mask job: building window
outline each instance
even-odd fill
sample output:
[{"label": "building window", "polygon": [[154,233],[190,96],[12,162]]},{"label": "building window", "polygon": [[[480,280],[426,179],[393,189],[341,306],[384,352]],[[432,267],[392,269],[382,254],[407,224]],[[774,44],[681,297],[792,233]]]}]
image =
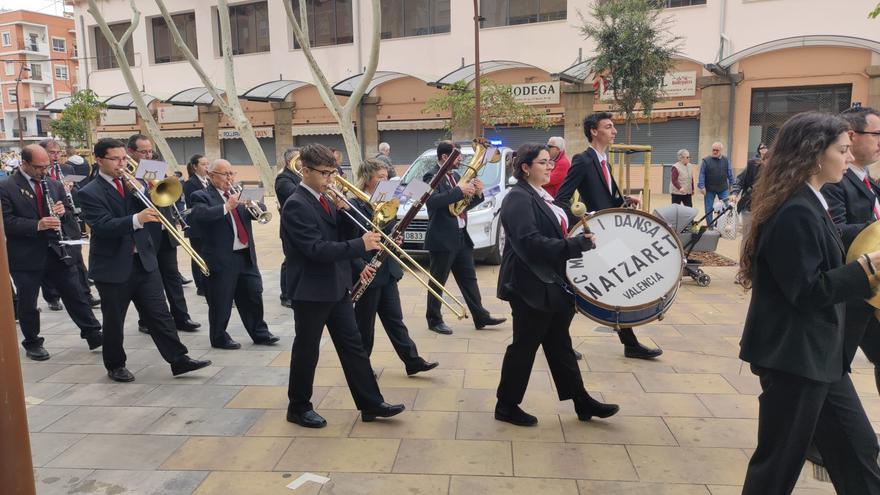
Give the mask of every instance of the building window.
[{"label": "building window", "polygon": [[7,31],[6,32],[2,32],[2,45],[5,46],[11,46],[11,33]]},{"label": "building window", "polygon": [[78,48],[76,43],[74,41],[73,46],[73,57],[78,57]]},{"label": "building window", "polygon": [[[92,33],[95,41],[95,51],[96,65],[98,70],[119,68],[119,67],[110,45],[99,28],[95,26]],[[130,21],[122,23],[111,25],[109,27],[115,38],[118,39],[123,35],[130,25]],[[134,65],[133,43],[130,37],[125,45],[124,49],[127,61],[130,67]]]},{"label": "building window", "polygon": [[7,89],[7,93],[8,101],[11,103],[15,103],[17,100],[17,96],[15,88],[9,88]]},{"label": "building window", "polygon": [[31,63],[30,68],[29,76],[25,78],[37,81],[42,81],[42,65]]},{"label": "building window", "polygon": [[791,117],[799,113],[807,111],[814,111],[837,114],[851,106],[852,85],[845,85],[759,89],[752,89],[749,131],[749,149],[754,151],[761,142],[771,145],[783,124]]},{"label": "building window", "polygon": [[52,37],[52,49],[54,52],[58,52],[62,53],[66,52],[66,40],[63,38],[56,38]]},{"label": "building window", "polygon": [[381,4],[382,14],[382,24],[381,35],[382,39],[429,35],[433,34],[450,32],[450,0],[382,0]]},{"label": "building window", "polygon": [[[263,1],[249,4],[229,6],[229,10],[231,30],[231,43],[233,55],[268,52],[270,49],[268,9],[267,2]],[[217,22],[217,39],[222,53],[222,45],[218,15]]]},{"label": "building window", "polygon": [[15,74],[15,64],[12,62],[5,62],[5,75],[10,76],[16,75]]},{"label": "building window", "polygon": [[480,0],[480,14],[484,19],[481,27],[485,28],[543,22],[566,19],[567,13],[567,0]]},{"label": "building window", "polygon": [[[175,44],[167,24],[163,17],[154,17],[152,21],[152,36],[154,63],[159,64],[186,60],[184,54]],[[171,17],[186,45],[192,53],[194,57],[198,58],[198,53],[196,35],[196,23],[194,11],[172,15]]]},{"label": "building window", "polygon": [[54,68],[55,79],[60,80],[69,80],[68,67],[64,65],[55,65]]},{"label": "building window", "polygon": [[[309,29],[309,39],[312,47],[353,43],[353,28],[352,5],[351,0],[307,0],[307,10]],[[299,9],[299,0],[291,0],[296,19],[302,18]],[[299,48],[299,44],[295,42],[295,48]]]},{"label": "building window", "polygon": [[660,3],[664,5],[667,8],[672,8],[689,6],[700,5],[704,5],[707,3],[706,0],[660,0]]}]

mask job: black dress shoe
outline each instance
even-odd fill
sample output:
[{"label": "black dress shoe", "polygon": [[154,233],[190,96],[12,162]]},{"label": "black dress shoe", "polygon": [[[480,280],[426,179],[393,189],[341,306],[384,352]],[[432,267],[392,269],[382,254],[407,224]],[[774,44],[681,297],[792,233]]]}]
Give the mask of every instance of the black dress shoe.
[{"label": "black dress shoe", "polygon": [[88,344],[89,350],[95,350],[103,345],[103,333],[99,332],[86,338]]},{"label": "black dress shoe", "polygon": [[370,422],[374,420],[378,417],[386,418],[394,416],[404,411],[405,409],[405,405],[401,404],[392,405],[384,402],[372,409],[362,411],[362,422]]},{"label": "black dress shoe", "polygon": [[201,327],[201,324],[196,322],[191,319],[186,320],[186,321],[176,324],[177,330],[187,332],[193,332],[197,331],[197,329]]},{"label": "black dress shoe", "polygon": [[536,417],[525,412],[517,405],[508,406],[500,403],[496,403],[494,415],[496,420],[506,422],[518,426],[533,426],[537,425],[538,421]]},{"label": "black dress shoe", "polygon": [[27,348],[26,349],[26,357],[36,361],[44,361],[50,359],[50,354],[45,349],[42,345],[37,345]]},{"label": "black dress shoe", "polygon": [[324,428],[327,424],[326,420],[313,410],[310,410],[302,413],[298,413],[288,410],[287,415],[287,421],[308,428]]},{"label": "black dress shoe", "polygon": [[108,375],[111,380],[119,382],[131,382],[135,380],[134,375],[128,370],[124,367],[121,367],[108,371]]},{"label": "black dress shoe", "polygon": [[138,325],[138,331],[141,333],[146,334],[150,334],[150,330],[146,327],[141,325]]},{"label": "black dress shoe", "polygon": [[48,308],[52,311],[60,311],[64,310],[64,308],[60,301],[56,300],[57,301],[49,301],[48,304]]},{"label": "black dress shoe", "polygon": [[491,317],[479,323],[475,323],[476,330],[482,329],[487,326],[491,326],[498,325],[502,323],[506,322],[506,318],[500,317],[501,318]]},{"label": "black dress shoe", "polygon": [[233,340],[230,340],[224,343],[216,345],[212,344],[213,348],[229,350],[235,350],[241,348],[241,344]]},{"label": "black dress shoe", "polygon": [[629,358],[644,359],[653,359],[663,354],[662,349],[656,348],[649,348],[639,343],[638,344],[625,346],[624,353],[625,357]]},{"label": "black dress shoe", "polygon": [[280,304],[284,307],[287,308],[292,308],[292,304],[291,300],[283,298],[281,298],[280,300]]},{"label": "black dress shoe", "polygon": [[429,362],[421,358],[420,361],[414,365],[406,367],[406,372],[408,376],[411,376],[421,372],[429,371],[439,366],[439,362]]},{"label": "black dress shoe", "polygon": [[449,335],[453,334],[452,329],[442,322],[433,326],[429,326],[429,330],[433,331],[440,334]]},{"label": "black dress shoe", "polygon": [[583,360],[583,354],[576,350],[573,350],[576,360]]},{"label": "black dress shoe", "polygon": [[171,364],[172,375],[176,376],[204,368],[212,364],[211,360],[196,360],[186,357],[181,360]]},{"label": "black dress shoe", "polygon": [[270,333],[267,337],[259,340],[255,340],[254,343],[256,345],[265,345],[269,346],[274,345],[280,341],[280,338]]},{"label": "black dress shoe", "polygon": [[90,294],[88,297],[88,304],[92,307],[99,307],[102,301],[98,298],[96,298]]},{"label": "black dress shoe", "polygon": [[588,395],[576,398],[574,400],[575,410],[580,421],[589,421],[592,417],[605,418],[609,417],[615,414],[619,411],[619,406],[615,404],[607,404],[598,401]]}]

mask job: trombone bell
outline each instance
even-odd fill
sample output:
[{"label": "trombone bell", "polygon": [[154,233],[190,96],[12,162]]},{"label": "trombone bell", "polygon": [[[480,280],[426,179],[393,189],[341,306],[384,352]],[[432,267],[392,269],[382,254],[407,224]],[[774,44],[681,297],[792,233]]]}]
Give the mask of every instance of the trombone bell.
[{"label": "trombone bell", "polygon": [[182,186],[179,180],[175,177],[168,177],[159,181],[150,181],[151,188],[150,191],[150,199],[157,207],[166,207],[176,203],[183,192]]},{"label": "trombone bell", "polygon": [[[851,244],[846,257],[847,263],[857,260],[861,255],[877,251],[880,247],[880,221],[875,221],[858,234]],[[878,291],[865,301],[872,307],[880,309],[880,291]]]}]

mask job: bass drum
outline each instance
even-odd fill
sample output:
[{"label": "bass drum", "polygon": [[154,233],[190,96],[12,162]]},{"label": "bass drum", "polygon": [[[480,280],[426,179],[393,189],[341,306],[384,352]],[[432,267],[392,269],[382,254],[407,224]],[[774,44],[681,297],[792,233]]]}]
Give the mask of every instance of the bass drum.
[{"label": "bass drum", "polygon": [[[576,294],[577,310],[589,318],[616,329],[644,324],[662,318],[673,302],[681,282],[681,274],[686,261],[677,235],[660,218],[637,210],[619,208],[603,210],[588,217],[586,222],[591,232],[596,235],[597,248],[583,253],[582,257],[567,260],[566,276]],[[579,223],[569,233],[569,237],[583,231],[583,226]]]}]

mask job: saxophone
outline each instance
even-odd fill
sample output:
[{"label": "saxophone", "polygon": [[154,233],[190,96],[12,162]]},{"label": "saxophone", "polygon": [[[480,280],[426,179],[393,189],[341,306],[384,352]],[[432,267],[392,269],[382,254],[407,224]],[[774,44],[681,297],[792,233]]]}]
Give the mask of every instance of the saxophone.
[{"label": "saxophone", "polygon": [[[476,179],[480,171],[487,163],[496,163],[501,160],[501,154],[499,150],[493,146],[490,146],[485,138],[478,138],[473,140],[473,147],[475,152],[471,160],[466,166],[466,170],[459,179],[458,183],[466,183]],[[466,211],[472,199],[472,196],[465,196],[463,199],[449,205],[449,210],[452,215],[457,217]]]}]

